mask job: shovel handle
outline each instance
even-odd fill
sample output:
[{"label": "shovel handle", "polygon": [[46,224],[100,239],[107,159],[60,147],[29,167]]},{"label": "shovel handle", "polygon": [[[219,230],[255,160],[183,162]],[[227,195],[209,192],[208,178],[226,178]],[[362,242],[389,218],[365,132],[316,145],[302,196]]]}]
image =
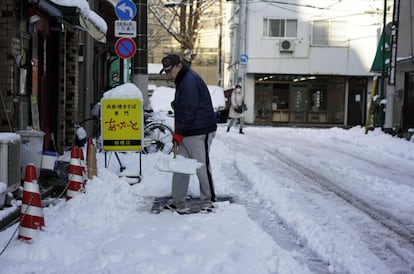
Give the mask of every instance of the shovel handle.
[{"label": "shovel handle", "polygon": [[178,145],[176,141],[173,141],[173,154],[174,158],[176,158],[177,150]]}]

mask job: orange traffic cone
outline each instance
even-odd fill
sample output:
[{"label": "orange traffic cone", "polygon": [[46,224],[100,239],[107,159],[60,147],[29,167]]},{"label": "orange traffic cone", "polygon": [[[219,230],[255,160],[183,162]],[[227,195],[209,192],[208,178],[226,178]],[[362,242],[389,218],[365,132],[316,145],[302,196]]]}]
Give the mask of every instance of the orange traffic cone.
[{"label": "orange traffic cone", "polygon": [[20,225],[19,230],[18,239],[25,240],[30,240],[34,238],[38,229],[42,230],[45,224],[43,214],[41,202],[41,198],[39,188],[37,181],[36,168],[34,164],[27,164],[25,171],[25,177],[23,193],[21,209]]},{"label": "orange traffic cone", "polygon": [[75,146],[71,150],[71,156],[69,168],[68,173],[68,183],[66,195],[66,201],[76,196],[80,192],[84,190],[85,178],[85,173],[82,162],[83,154],[81,148]]},{"label": "orange traffic cone", "polygon": [[91,138],[88,139],[87,148],[87,155],[86,159],[87,165],[87,175],[88,179],[93,179],[93,176],[97,176],[97,164],[96,153],[96,149]]}]

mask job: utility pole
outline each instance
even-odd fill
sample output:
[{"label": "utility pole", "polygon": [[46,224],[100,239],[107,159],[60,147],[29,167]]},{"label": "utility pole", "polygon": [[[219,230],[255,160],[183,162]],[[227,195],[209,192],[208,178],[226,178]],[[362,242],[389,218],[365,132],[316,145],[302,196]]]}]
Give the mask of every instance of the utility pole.
[{"label": "utility pole", "polygon": [[240,50],[238,56],[237,55],[239,65],[237,82],[234,84],[241,84],[242,88],[245,89],[244,85],[245,79],[245,74],[247,63],[245,62],[241,63],[240,60],[241,56],[246,54],[247,48],[246,42],[247,28],[247,16],[246,11],[247,13],[247,1],[241,0],[240,1],[240,15],[239,24],[240,32],[239,41]]},{"label": "utility pole", "polygon": [[[85,61],[84,65],[85,73],[84,84],[84,88],[83,101],[84,101],[83,119],[90,117],[91,101],[93,94],[94,89],[93,74],[91,73],[93,70],[93,64],[94,44],[94,40],[91,35],[86,32],[82,34],[85,40],[85,48],[84,46],[85,54]],[[95,9],[95,0],[88,2],[91,9]]]},{"label": "utility pole", "polygon": [[238,0],[237,4],[235,4],[234,9],[233,19],[234,25],[234,30],[232,42],[232,65],[233,69],[232,84],[233,86],[237,84],[238,83],[239,69],[239,58],[241,53],[240,49],[241,33],[241,20],[243,20],[241,13],[241,4],[242,0]]},{"label": "utility pole", "polygon": [[133,0],[137,7],[137,15],[135,20],[137,21],[137,36],[135,40],[137,47],[137,51],[133,58],[132,63],[132,74],[131,78],[133,83],[138,86],[142,93],[143,97],[143,102],[144,108],[149,106],[148,89],[148,59],[147,36],[147,0]]},{"label": "utility pole", "polygon": [[396,71],[397,51],[398,32],[399,22],[399,18],[400,0],[394,0],[394,4],[393,17],[392,25],[389,31],[390,31],[391,41],[389,63],[389,75],[387,89],[387,93],[386,97],[387,101],[386,107],[384,127],[384,131],[391,133],[393,130],[393,120],[395,88],[395,77]]},{"label": "utility pole", "polygon": [[223,13],[222,0],[220,0],[219,3],[219,16],[220,14],[219,21],[219,32],[218,51],[218,79],[217,83],[219,87],[220,86],[222,85],[222,77],[223,79],[222,72],[222,64],[223,60],[222,55],[222,46],[223,26]]},{"label": "utility pole", "polygon": [[[386,47],[386,35],[385,31],[386,27],[387,9],[387,0],[384,0],[383,17],[383,29],[382,34],[383,38],[382,43],[382,56],[381,54],[382,59],[381,66],[381,80],[380,87],[379,98],[381,101],[384,97],[385,91],[385,80],[386,74],[385,63],[386,55],[385,57]],[[382,108],[381,105],[378,108],[378,126],[383,126],[384,124],[384,111],[383,106]]]}]

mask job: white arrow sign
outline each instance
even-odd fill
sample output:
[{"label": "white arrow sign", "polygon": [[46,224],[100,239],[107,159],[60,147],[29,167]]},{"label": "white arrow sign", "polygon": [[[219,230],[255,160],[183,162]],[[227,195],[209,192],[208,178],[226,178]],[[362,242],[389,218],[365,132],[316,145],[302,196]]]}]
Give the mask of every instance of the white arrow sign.
[{"label": "white arrow sign", "polygon": [[123,3],[117,8],[120,10],[124,13],[128,12],[129,16],[132,17],[133,13],[133,9],[125,3]]},{"label": "white arrow sign", "polygon": [[137,9],[135,3],[129,0],[122,0],[117,3],[115,11],[117,16],[120,20],[130,20],[135,17]]},{"label": "white arrow sign", "polygon": [[114,34],[115,32],[115,37],[128,37],[135,38],[136,36],[137,27],[136,26],[136,21],[126,20],[115,20],[115,29]]}]

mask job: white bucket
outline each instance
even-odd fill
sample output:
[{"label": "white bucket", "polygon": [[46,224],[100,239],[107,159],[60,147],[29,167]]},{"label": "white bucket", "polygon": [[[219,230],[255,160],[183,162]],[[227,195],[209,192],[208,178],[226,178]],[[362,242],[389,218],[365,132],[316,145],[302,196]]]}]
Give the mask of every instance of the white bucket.
[{"label": "white bucket", "polygon": [[57,158],[58,154],[57,152],[49,151],[44,151],[42,154],[41,168],[44,169],[50,170],[54,170],[55,168]]}]

